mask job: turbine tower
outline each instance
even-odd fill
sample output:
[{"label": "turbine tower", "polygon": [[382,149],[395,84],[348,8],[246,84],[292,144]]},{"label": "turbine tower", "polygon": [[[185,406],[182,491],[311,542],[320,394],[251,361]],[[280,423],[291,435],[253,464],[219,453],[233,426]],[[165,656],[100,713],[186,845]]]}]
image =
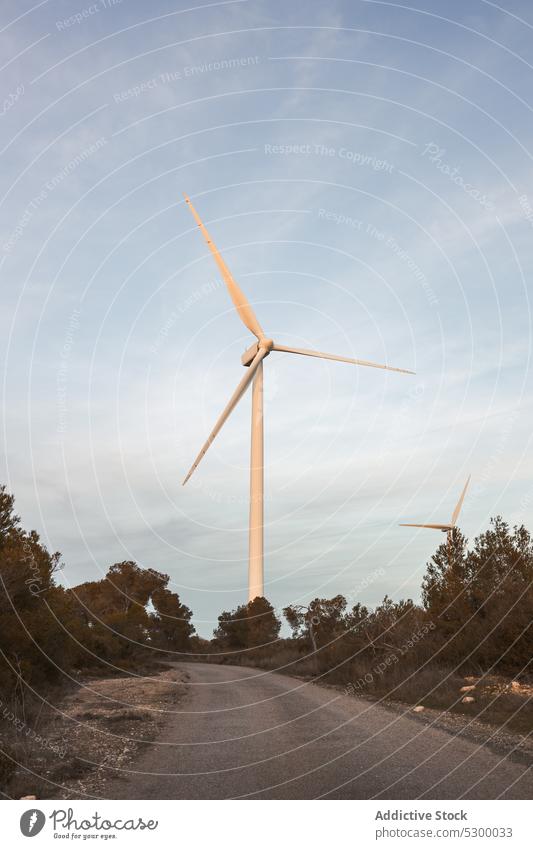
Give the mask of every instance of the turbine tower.
[{"label": "turbine tower", "polygon": [[471,478],[471,476],[469,476],[452,515],[451,522],[446,524],[422,524],[404,523],[399,526],[405,527],[426,528],[439,530],[447,534],[448,554],[450,551],[451,536],[456,526],[463,504],[465,497]]},{"label": "turbine tower", "polygon": [[410,374],[415,372],[372,362],[278,344],[266,335],[246,297],[233,277],[189,198],[184,197],[225,281],[229,294],[242,321],[257,340],[242,356],[242,365],[249,369],[241,380],[200,451],[183,482],[184,486],[197,468],[212,443],[252,382],[252,410],[251,433],[249,548],[249,602],[264,594],[264,431],[263,408],[263,360],[273,351],[320,358]]}]

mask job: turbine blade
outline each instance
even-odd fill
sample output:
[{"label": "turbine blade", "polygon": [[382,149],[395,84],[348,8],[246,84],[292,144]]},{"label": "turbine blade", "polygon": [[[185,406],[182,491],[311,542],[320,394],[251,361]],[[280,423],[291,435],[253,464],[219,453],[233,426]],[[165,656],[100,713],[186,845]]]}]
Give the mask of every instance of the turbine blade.
[{"label": "turbine blade", "polygon": [[405,527],[426,528],[444,531],[453,529],[451,525],[445,524],[430,524],[406,523],[402,523],[398,526]]},{"label": "turbine blade", "polygon": [[228,404],[223,411],[189,471],[183,482],[183,486],[186,484],[194,472],[205,455],[208,449],[235,408],[250,384],[258,367],[268,352],[265,348],[261,348],[248,369],[246,374],[239,383]]},{"label": "turbine blade", "polygon": [[466,493],[470,482],[471,476],[469,475],[459,500],[452,516],[452,520],[451,521],[452,527],[455,527],[458,518],[463,505]]},{"label": "turbine blade", "polygon": [[186,194],[185,200],[190,209],[219,268],[225,282],[231,298],[241,319],[245,325],[259,340],[265,338],[265,334],[255,314],[246,297],[232,275],[189,198]]},{"label": "turbine blade", "polygon": [[412,371],[360,359],[354,359],[321,352],[317,352],[306,349],[302,349],[281,345],[274,343],[273,350],[277,351],[337,361],[344,362],[351,364],[364,366],[392,371],[409,374],[415,374]]}]

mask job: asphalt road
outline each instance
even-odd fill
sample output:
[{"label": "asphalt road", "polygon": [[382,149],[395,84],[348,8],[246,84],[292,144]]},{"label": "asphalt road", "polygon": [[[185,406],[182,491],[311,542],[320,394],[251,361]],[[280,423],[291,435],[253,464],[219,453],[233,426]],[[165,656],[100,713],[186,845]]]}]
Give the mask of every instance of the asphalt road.
[{"label": "asphalt road", "polygon": [[151,744],[126,777],[110,782],[104,794],[107,799],[225,799],[229,798],[280,799],[348,798],[421,799],[531,799],[533,795],[533,770],[526,765],[414,717],[287,676],[244,668],[201,664],[179,664],[191,676],[187,691],[158,741]]}]

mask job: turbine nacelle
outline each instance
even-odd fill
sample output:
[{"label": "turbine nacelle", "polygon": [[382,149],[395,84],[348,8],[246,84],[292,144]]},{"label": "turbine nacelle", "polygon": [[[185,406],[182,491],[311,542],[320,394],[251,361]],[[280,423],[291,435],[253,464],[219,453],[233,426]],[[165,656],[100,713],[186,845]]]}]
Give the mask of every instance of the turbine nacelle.
[{"label": "turbine nacelle", "polygon": [[423,528],[436,530],[447,534],[449,539],[452,531],[456,528],[458,519],[460,514],[471,477],[469,476],[455,508],[450,523],[441,524],[433,523],[403,523],[399,526],[406,527]]},{"label": "turbine nacelle", "polygon": [[267,357],[275,348],[274,340],[263,338],[256,343],[250,346],[243,354],[241,358],[241,362],[243,366],[248,367],[250,366],[260,350],[264,350]]}]

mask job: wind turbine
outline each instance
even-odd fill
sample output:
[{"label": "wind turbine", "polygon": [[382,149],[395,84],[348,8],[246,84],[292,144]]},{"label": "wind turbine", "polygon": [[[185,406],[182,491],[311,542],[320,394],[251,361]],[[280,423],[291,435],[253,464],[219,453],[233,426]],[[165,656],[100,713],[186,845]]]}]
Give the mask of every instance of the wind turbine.
[{"label": "wind turbine", "polygon": [[184,486],[197,468],[212,443],[252,382],[252,412],[251,435],[249,547],[249,602],[264,593],[264,434],[263,411],[263,360],[273,351],[320,358],[410,374],[415,372],[372,362],[278,344],[266,335],[246,297],[234,279],[189,198],[185,194],[185,200],[218,266],[240,319],[257,340],[246,350],[241,359],[242,365],[248,368],[246,375],[242,378],[191,467],[183,483]]},{"label": "wind turbine", "polygon": [[457,524],[457,521],[462,508],[466,493],[470,482],[471,476],[469,476],[452,515],[451,522],[446,524],[422,524],[404,523],[399,526],[406,527],[426,528],[439,530],[447,534],[448,554],[450,550],[451,536]]}]

